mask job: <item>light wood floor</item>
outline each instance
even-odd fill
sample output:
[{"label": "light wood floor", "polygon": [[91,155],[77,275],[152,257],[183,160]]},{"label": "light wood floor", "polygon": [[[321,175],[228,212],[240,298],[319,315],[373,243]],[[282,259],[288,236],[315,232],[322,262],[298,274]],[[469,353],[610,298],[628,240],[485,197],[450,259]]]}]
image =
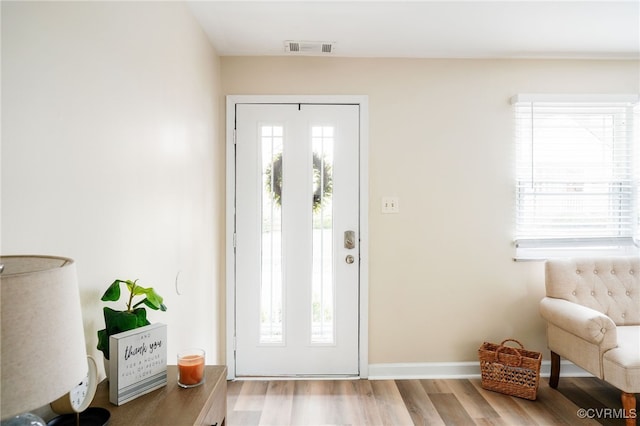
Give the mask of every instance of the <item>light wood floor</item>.
[{"label": "light wood floor", "polygon": [[[618,390],[595,378],[561,378],[558,390],[549,388],[547,378],[540,381],[536,402],[508,396],[482,389],[479,379],[437,380],[314,380],[236,381],[228,382],[228,399],[227,426],[270,425],[276,426],[293,425],[399,425],[504,425],[508,426],[531,425],[624,425],[624,419],[613,418],[616,414],[605,414],[604,408],[616,410],[621,409],[620,394]],[[579,409],[587,410],[599,419],[581,419],[578,414]]]}]

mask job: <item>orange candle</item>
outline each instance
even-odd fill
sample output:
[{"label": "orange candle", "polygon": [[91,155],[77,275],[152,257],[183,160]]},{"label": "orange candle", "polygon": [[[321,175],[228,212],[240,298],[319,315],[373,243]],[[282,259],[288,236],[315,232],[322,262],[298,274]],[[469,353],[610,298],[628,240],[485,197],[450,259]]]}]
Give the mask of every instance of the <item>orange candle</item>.
[{"label": "orange candle", "polygon": [[178,355],[178,384],[183,387],[190,387],[198,385],[203,382],[204,374],[205,360],[204,351],[199,350],[197,351],[189,351]]}]

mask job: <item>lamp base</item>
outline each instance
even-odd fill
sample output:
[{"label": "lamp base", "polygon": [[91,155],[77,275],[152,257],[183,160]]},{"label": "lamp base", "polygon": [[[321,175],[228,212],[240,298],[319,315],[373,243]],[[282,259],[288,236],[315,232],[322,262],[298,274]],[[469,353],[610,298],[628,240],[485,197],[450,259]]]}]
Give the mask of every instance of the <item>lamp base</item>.
[{"label": "lamp base", "polygon": [[43,419],[36,415],[31,413],[24,413],[7,419],[0,422],[0,426],[46,426],[46,423]]},{"label": "lamp base", "polygon": [[78,421],[78,414],[66,414],[56,417],[47,423],[47,426],[77,426],[78,424],[81,426],[104,426],[108,424],[110,417],[110,412],[106,409],[98,407],[91,407],[79,414],[79,424]]}]

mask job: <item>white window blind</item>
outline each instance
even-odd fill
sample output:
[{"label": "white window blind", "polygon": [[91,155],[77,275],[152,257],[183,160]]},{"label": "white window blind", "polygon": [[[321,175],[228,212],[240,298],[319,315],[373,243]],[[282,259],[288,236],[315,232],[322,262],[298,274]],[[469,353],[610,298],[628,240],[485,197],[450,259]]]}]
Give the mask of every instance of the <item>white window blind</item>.
[{"label": "white window blind", "polygon": [[608,252],[612,254],[637,253],[636,241],[639,222],[638,191],[638,133],[637,128],[638,96],[562,97],[546,95],[519,95],[513,99],[515,123],[516,155],[516,259],[532,259]]}]

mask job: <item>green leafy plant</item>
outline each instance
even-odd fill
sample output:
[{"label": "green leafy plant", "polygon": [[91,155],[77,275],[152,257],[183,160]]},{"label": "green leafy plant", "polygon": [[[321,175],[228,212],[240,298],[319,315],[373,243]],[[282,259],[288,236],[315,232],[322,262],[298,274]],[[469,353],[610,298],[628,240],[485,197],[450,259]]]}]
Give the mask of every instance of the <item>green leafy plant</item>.
[{"label": "green leafy plant", "polygon": [[[112,309],[108,307],[103,308],[105,323],[105,329],[97,331],[98,337],[98,342],[97,349],[103,352],[106,359],[109,359],[109,336],[126,331],[145,326],[150,324],[146,317],[146,309],[143,305],[154,310],[166,311],[167,307],[163,303],[163,298],[152,288],[146,288],[138,285],[136,281],[116,279],[105,292],[101,298],[102,301],[118,301],[121,296],[121,284],[125,284],[130,293],[126,305],[126,310],[120,311]],[[144,297],[143,299],[137,299],[134,305],[134,298],[139,296]]]}]

